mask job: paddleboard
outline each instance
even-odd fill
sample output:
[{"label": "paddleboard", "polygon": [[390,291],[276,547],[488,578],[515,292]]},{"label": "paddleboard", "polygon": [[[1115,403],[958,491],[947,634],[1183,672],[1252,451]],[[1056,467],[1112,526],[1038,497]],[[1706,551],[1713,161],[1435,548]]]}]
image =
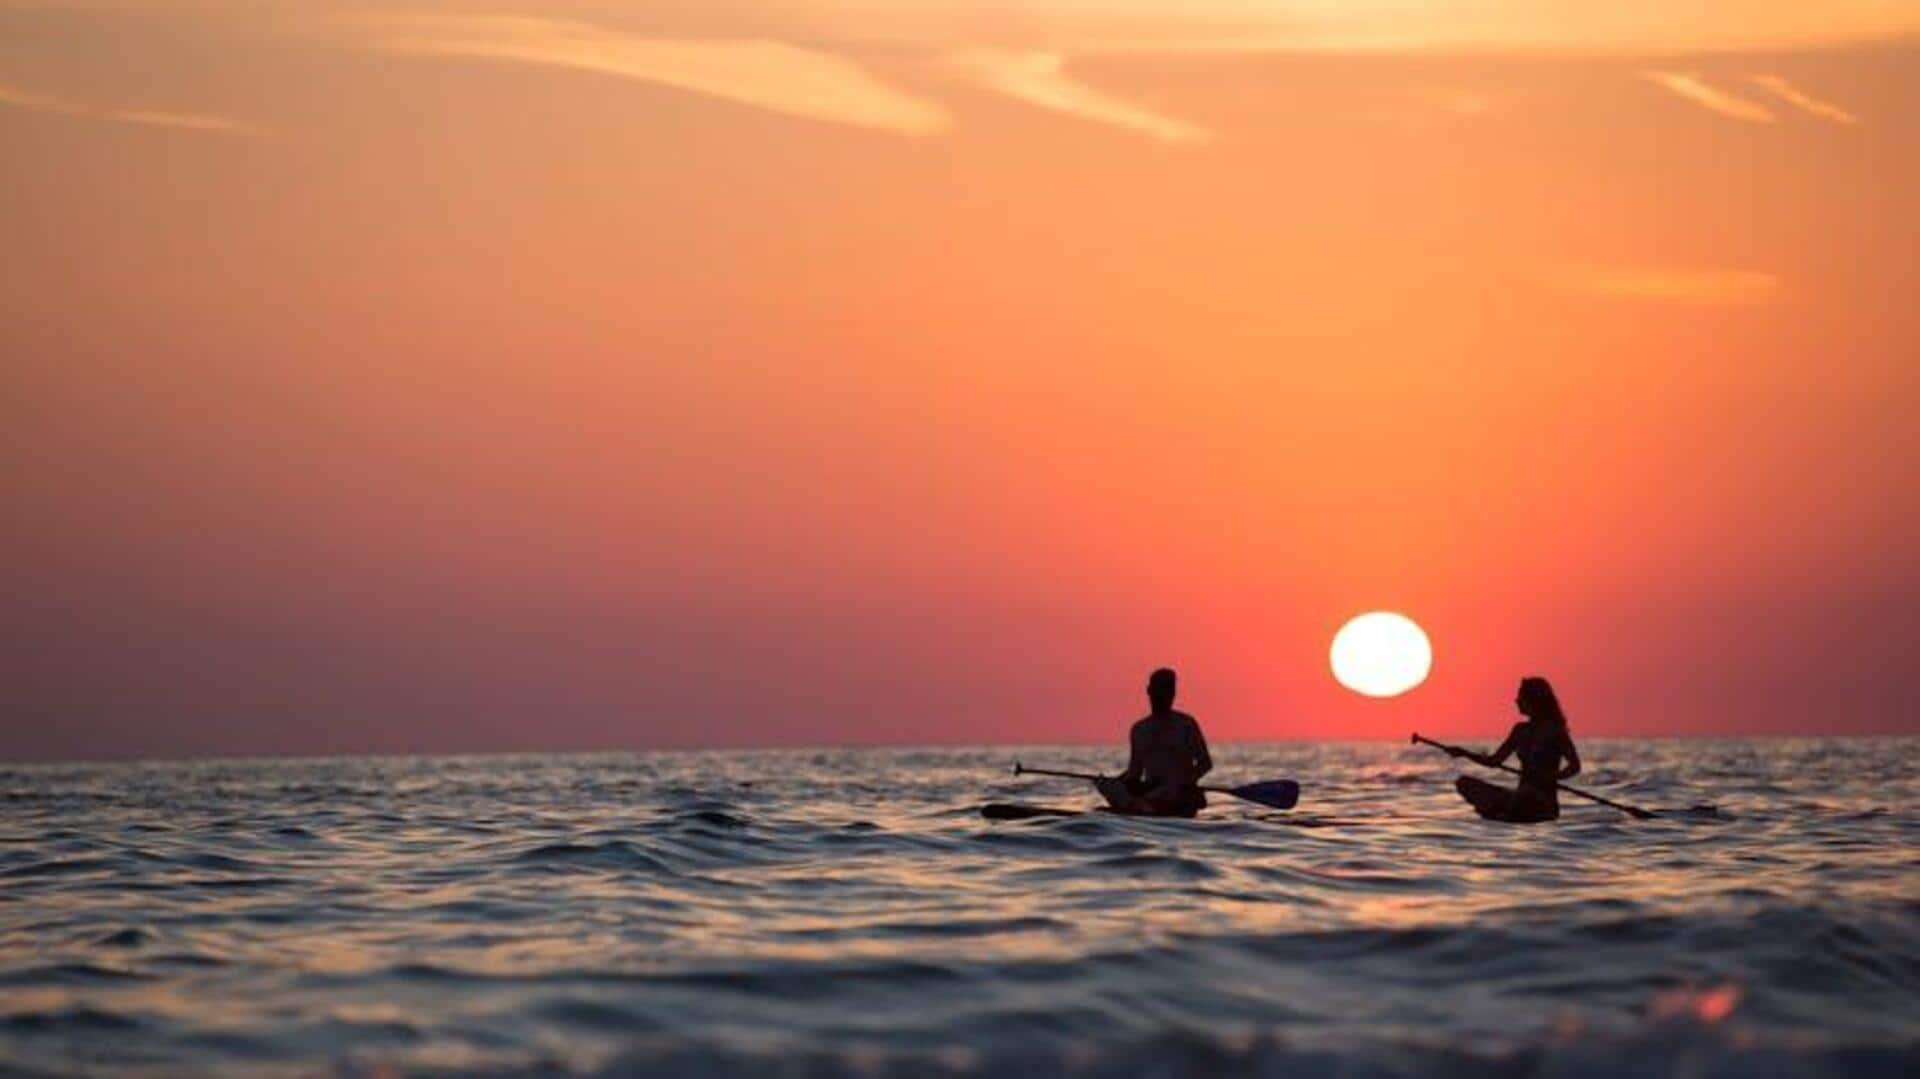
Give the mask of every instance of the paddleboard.
[{"label": "paddleboard", "polygon": [[991,803],[981,807],[981,813],[984,818],[991,820],[1017,820],[1080,815],[1081,811],[1077,810],[1052,807],[1004,803]]},{"label": "paddleboard", "polygon": [[1089,813],[1154,820],[1192,820],[1192,817],[1126,813],[1106,806],[1099,806],[1086,810],[1007,803],[992,803],[982,806],[981,815],[990,820],[1015,820],[1083,815]]}]

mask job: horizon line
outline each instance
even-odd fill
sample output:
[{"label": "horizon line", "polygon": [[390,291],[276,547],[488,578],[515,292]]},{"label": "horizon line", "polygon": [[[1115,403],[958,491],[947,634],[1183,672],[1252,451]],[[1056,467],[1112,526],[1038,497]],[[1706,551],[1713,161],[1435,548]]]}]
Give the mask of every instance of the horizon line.
[{"label": "horizon line", "polygon": [[[239,752],[198,755],[155,755],[0,759],[0,768],[36,768],[81,765],[121,765],[309,761],[400,760],[444,758],[686,755],[708,753],[798,753],[832,751],[889,750],[901,751],[1018,748],[1074,748],[1124,745],[1122,739],[1000,742],[926,741],[904,742],[829,742],[784,744],[526,749],[417,750],[259,753]],[[1832,739],[1920,739],[1920,732],[1864,731],[1838,732],[1674,732],[1655,734],[1605,734],[1581,736],[1587,742]],[[1212,746],[1258,746],[1308,743],[1337,744],[1407,743],[1399,736],[1363,736],[1341,737],[1280,736],[1261,738],[1209,739]],[[1497,734],[1441,733],[1444,738],[1494,738]]]}]

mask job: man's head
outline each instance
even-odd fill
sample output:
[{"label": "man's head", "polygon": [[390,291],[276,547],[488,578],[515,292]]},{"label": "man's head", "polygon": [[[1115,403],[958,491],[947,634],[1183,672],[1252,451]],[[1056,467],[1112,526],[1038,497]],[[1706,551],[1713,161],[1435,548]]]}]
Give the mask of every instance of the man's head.
[{"label": "man's head", "polygon": [[1176,694],[1177,678],[1175,671],[1169,668],[1161,668],[1152,672],[1147,683],[1147,693],[1151,706],[1156,713],[1170,710]]}]

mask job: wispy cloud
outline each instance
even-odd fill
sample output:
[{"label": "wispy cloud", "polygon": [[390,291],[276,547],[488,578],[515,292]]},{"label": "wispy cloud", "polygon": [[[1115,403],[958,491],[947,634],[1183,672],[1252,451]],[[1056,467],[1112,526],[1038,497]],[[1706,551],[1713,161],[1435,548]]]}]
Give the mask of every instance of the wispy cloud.
[{"label": "wispy cloud", "polygon": [[1608,298],[1672,302],[1712,306],[1750,306],[1776,302],[1783,295],[1783,284],[1777,275],[1763,271],[1707,267],[1641,267],[1578,265],[1558,268],[1549,275],[1551,281],[1565,290]]},{"label": "wispy cloud", "polygon": [[95,104],[0,84],[0,104],[33,111],[90,119],[218,134],[239,135],[258,135],[263,133],[259,127],[223,116],[162,110],[142,107],[126,107]]},{"label": "wispy cloud", "polygon": [[[1920,31],[1920,5],[1892,0],[1826,0],[1818,4],[1780,0],[1699,0],[1663,5],[1603,0],[1113,0],[1021,0],[1018,27],[1027,45],[1074,51],[1295,51],[1407,53],[1489,53],[1579,56],[1659,57],[1837,48],[1866,42],[1910,39]],[[953,19],[948,10],[969,8],[951,3],[925,6]],[[837,0],[840,4],[873,7],[870,0]],[[975,4],[996,14],[1004,4]],[[906,0],[891,7],[915,7]]]},{"label": "wispy cloud", "polygon": [[1066,72],[1064,55],[1052,52],[992,50],[973,50],[952,56],[950,64],[987,88],[1044,109],[1133,130],[1167,142],[1195,142],[1212,137],[1205,129],[1124,101],[1081,82]]},{"label": "wispy cloud", "polygon": [[852,62],[834,55],[764,39],[690,40],[641,36],[602,28],[582,22],[531,17],[398,15],[358,18],[353,23],[371,34],[370,45],[381,50],[432,56],[474,58],[569,68],[655,83],[786,114],[910,135],[926,135],[946,129],[951,121],[940,106],[889,87]]},{"label": "wispy cloud", "polygon": [[1416,95],[1429,109],[1459,117],[1480,117],[1492,113],[1496,106],[1496,98],[1487,92],[1459,87],[1431,86],[1416,90]]},{"label": "wispy cloud", "polygon": [[1674,94],[1703,108],[1733,119],[1753,123],[1774,123],[1774,113],[1763,105],[1715,87],[1696,74],[1688,72],[1656,71],[1644,71],[1642,76]]},{"label": "wispy cloud", "polygon": [[1460,86],[1437,84],[1412,86],[1396,102],[1394,107],[1381,113],[1382,122],[1410,132],[1429,132],[1445,129],[1464,122],[1480,121],[1494,114],[1502,105],[1500,98],[1486,91]]},{"label": "wispy cloud", "polygon": [[1749,77],[1751,82],[1791,105],[1811,115],[1840,125],[1856,125],[1861,122],[1856,115],[1838,105],[1815,97],[1807,93],[1783,77],[1775,75],[1757,74]]}]

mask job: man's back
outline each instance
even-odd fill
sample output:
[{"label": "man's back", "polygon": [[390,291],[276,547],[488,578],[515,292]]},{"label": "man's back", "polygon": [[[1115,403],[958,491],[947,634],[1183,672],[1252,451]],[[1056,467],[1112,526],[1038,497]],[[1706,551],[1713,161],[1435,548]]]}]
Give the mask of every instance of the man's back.
[{"label": "man's back", "polygon": [[1172,710],[1178,676],[1169,668],[1153,671],[1146,688],[1152,713],[1134,723],[1130,731],[1129,764],[1121,776],[1099,780],[1097,786],[1114,810],[1127,813],[1190,817],[1207,803],[1197,783],[1213,767],[1205,741],[1197,723],[1190,715]]},{"label": "man's back", "polygon": [[1133,725],[1130,735],[1131,761],[1148,787],[1186,788],[1193,786],[1208,768],[1207,750],[1197,722],[1185,713],[1170,710],[1142,718]]}]

